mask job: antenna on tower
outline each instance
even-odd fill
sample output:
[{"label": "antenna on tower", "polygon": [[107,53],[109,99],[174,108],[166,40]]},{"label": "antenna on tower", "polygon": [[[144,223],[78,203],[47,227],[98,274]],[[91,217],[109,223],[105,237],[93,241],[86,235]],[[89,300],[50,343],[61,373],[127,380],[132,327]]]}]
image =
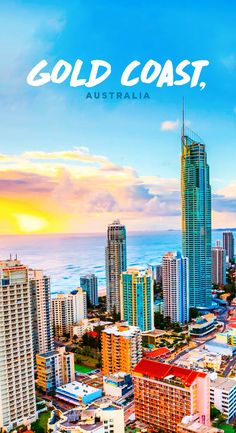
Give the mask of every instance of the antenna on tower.
[{"label": "antenna on tower", "polygon": [[182,103],[182,137],[184,137],[184,98],[183,96]]}]

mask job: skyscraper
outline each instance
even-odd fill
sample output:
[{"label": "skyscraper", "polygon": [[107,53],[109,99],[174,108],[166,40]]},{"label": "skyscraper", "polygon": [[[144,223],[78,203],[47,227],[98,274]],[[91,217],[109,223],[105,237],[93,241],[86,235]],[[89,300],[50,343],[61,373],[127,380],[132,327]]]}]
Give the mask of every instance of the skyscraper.
[{"label": "skyscraper", "polygon": [[182,257],[180,252],[174,253],[169,252],[164,255],[162,261],[162,281],[164,304],[164,317],[170,317],[172,322],[177,322],[182,324],[189,321],[189,282],[188,259],[187,257]]},{"label": "skyscraper", "polygon": [[218,244],[214,247],[212,249],[212,283],[218,285],[222,285],[226,284],[226,253],[225,249],[221,247],[218,242]]},{"label": "skyscraper", "polygon": [[182,136],[181,177],[182,218],[182,254],[189,259],[189,285],[190,307],[210,306],[211,302],[211,205],[211,189],[209,177],[209,167],[207,163],[207,157],[205,145],[199,137],[193,133],[185,130],[183,121]]},{"label": "skyscraper", "polygon": [[34,380],[34,365],[31,310],[31,296],[29,284],[28,268],[19,261],[20,260],[11,260],[0,261],[0,327],[1,331],[0,346],[0,428],[4,428],[8,430],[14,429],[23,424],[29,424],[36,419],[35,389]]},{"label": "skyscraper", "polygon": [[106,288],[107,310],[108,312],[112,312],[115,310],[118,314],[120,311],[120,279],[121,273],[127,269],[126,237],[126,229],[124,225],[120,224],[120,220],[116,220],[108,226],[107,233],[106,260]]},{"label": "skyscraper", "polygon": [[50,278],[44,275],[42,270],[35,270],[29,269],[29,281],[31,293],[31,307],[32,313],[33,335],[33,340],[34,354],[43,353],[47,352],[52,350],[54,346],[53,331],[52,318],[51,299],[50,284]]},{"label": "skyscraper", "polygon": [[98,287],[97,278],[95,275],[95,274],[90,273],[80,278],[80,285],[83,290],[87,293],[88,297],[89,300],[92,305],[97,306],[98,304]]},{"label": "skyscraper", "polygon": [[234,257],[234,239],[233,232],[231,231],[226,231],[224,232],[223,233],[223,247],[226,251],[226,254],[227,262],[232,262]]},{"label": "skyscraper", "polygon": [[153,302],[154,300],[152,270],[147,270],[141,271],[131,268],[121,274],[121,291],[120,295],[121,299],[120,301],[121,309],[121,319],[127,321],[132,326],[138,326],[143,331],[148,331],[154,329],[154,307]]}]

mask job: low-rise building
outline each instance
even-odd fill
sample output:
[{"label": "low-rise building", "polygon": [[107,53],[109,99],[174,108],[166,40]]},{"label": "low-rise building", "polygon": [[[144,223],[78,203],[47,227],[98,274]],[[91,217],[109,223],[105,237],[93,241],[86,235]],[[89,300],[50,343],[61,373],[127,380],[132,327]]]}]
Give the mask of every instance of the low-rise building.
[{"label": "low-rise building", "polygon": [[101,397],[102,393],[101,389],[93,387],[83,383],[79,382],[75,382],[67,383],[67,384],[57,387],[56,392],[56,397],[63,400],[68,402],[69,403],[77,405],[84,404],[88,404]]},{"label": "low-rise building", "polygon": [[201,349],[197,349],[197,348],[185,354],[177,360],[175,364],[187,368],[192,368],[205,369],[205,368],[219,372],[221,367],[222,360],[222,356],[219,354],[215,353],[211,353],[207,350]]},{"label": "low-rise building", "polygon": [[236,381],[232,380],[232,379],[220,377],[215,374],[211,375],[210,388],[210,402],[227,417],[227,421],[230,422],[236,415]]},{"label": "low-rise building", "polygon": [[231,328],[227,331],[222,333],[218,333],[216,336],[216,341],[218,341],[225,344],[229,344],[233,346],[236,346],[236,330],[233,326],[233,328]]},{"label": "low-rise building", "polygon": [[145,358],[159,361],[163,361],[164,360],[170,356],[171,352],[168,348],[164,347],[160,347],[151,351],[149,350],[144,353],[144,356]]},{"label": "low-rise building", "polygon": [[60,419],[55,423],[49,421],[49,426],[54,432],[69,433],[124,433],[125,429],[124,420],[124,412],[123,408],[109,401],[104,401],[102,402],[95,402],[85,406],[81,406],[71,410],[63,414],[60,414]]},{"label": "low-rise building", "polygon": [[182,422],[178,425],[177,429],[177,433],[224,433],[224,430],[219,429],[215,427],[204,425],[199,422],[198,417],[199,416],[191,417],[187,416],[183,418]]},{"label": "low-rise building", "polygon": [[113,374],[111,374],[103,377],[103,387],[105,395],[113,396],[117,397],[121,397],[127,394],[128,393],[132,393],[133,389],[133,385],[131,376],[132,375],[121,372]]},{"label": "low-rise building", "polygon": [[71,326],[71,339],[74,335],[80,339],[85,333],[89,332],[93,332],[96,328],[97,327],[104,328],[110,325],[114,322],[108,321],[102,321],[98,318],[95,318],[91,319],[84,319],[75,324]]},{"label": "low-rise building", "polygon": [[166,333],[166,331],[165,330],[155,329],[155,330],[144,332],[142,334],[142,343],[146,346],[152,348],[158,347],[161,336],[162,338]]},{"label": "low-rise building", "polygon": [[55,350],[41,354],[36,355],[37,379],[37,385],[45,391],[53,391],[59,386],[72,381],[75,379],[74,360],[74,354],[65,351],[65,347],[61,347]]},{"label": "low-rise building", "polygon": [[191,337],[196,337],[200,338],[204,337],[217,329],[217,319],[215,315],[211,313],[204,315],[195,319],[193,323],[191,323],[188,327],[189,333]]},{"label": "low-rise building", "polygon": [[236,346],[233,346],[229,344],[220,343],[215,337],[215,339],[208,341],[205,344],[205,349],[211,352],[220,354],[224,356],[233,357],[236,352]]}]

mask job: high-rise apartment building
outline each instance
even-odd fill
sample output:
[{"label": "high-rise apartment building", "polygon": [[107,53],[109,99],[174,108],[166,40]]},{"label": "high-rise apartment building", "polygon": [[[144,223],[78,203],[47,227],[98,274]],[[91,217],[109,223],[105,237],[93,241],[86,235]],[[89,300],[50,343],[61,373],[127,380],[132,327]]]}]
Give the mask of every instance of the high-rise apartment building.
[{"label": "high-rise apartment building", "polygon": [[142,338],[140,329],[136,327],[130,326],[124,322],[119,322],[114,325],[106,327],[101,334],[101,338],[102,348],[101,352],[102,360],[102,370],[104,375],[108,375],[111,373],[123,372],[130,373],[142,357]]},{"label": "high-rise apartment building", "polygon": [[67,294],[58,294],[52,301],[53,320],[54,332],[56,336],[61,336],[66,333],[69,334],[71,330],[71,326],[84,319],[87,317],[87,294],[81,288],[77,288],[77,289]]},{"label": "high-rise apartment building", "polygon": [[28,270],[27,266],[22,265],[20,260],[11,260],[0,261],[0,366],[0,427],[9,430],[14,429],[18,426],[23,424],[28,425],[36,419],[35,389],[34,380],[34,364],[31,311],[31,295],[30,291]]},{"label": "high-rise apartment building", "polygon": [[95,275],[95,274],[90,273],[86,275],[81,277],[80,280],[80,286],[87,294],[88,298],[90,302],[93,306],[97,306],[98,304],[98,285],[97,278]]},{"label": "high-rise apartment building", "polygon": [[127,267],[126,239],[126,229],[124,225],[122,225],[118,219],[108,226],[107,233],[106,260],[106,289],[107,311],[110,312],[114,312],[114,309],[118,314],[120,311],[120,277],[122,272],[126,271]]},{"label": "high-rise apartment building", "polygon": [[210,421],[210,387],[208,374],[150,360],[142,359],[133,371],[135,412],[136,420],[143,422],[154,431],[160,430],[166,433],[174,433],[178,431],[177,427],[184,417],[198,414],[199,421],[203,424],[209,425]]},{"label": "high-rise apartment building", "polygon": [[226,257],[228,262],[232,262],[234,258],[234,239],[233,232],[231,231],[226,231],[224,232],[223,233],[223,247],[226,251]]},{"label": "high-rise apartment building", "polygon": [[212,282],[211,269],[211,189],[209,175],[209,167],[207,163],[207,157],[205,145],[199,137],[191,132],[187,133],[183,124],[182,135],[181,177],[182,218],[182,252],[184,257],[188,257],[189,261],[189,296],[190,307],[210,306],[212,302],[211,287]]},{"label": "high-rise apartment building", "polygon": [[74,354],[65,351],[65,347],[60,347],[55,350],[40,354],[36,354],[37,378],[37,385],[45,391],[53,391],[59,386],[75,381],[74,358]]},{"label": "high-rise apartment building", "polygon": [[121,274],[121,290],[120,295],[121,315],[121,319],[128,322],[129,325],[134,326],[138,326],[143,331],[148,331],[154,328],[154,302],[153,283],[152,272],[150,269],[142,271],[131,268]]},{"label": "high-rise apartment building", "polygon": [[212,248],[212,283],[218,285],[225,285],[226,283],[226,253],[225,249],[221,247],[219,241],[216,246]]},{"label": "high-rise apartment building", "polygon": [[170,317],[172,322],[177,322],[182,324],[189,321],[189,281],[188,258],[182,256],[180,252],[175,253],[169,252],[164,255],[162,261],[162,281],[164,305],[164,317]]},{"label": "high-rise apartment building", "polygon": [[29,269],[29,281],[31,293],[31,302],[33,339],[34,354],[47,352],[53,350],[54,346],[53,332],[52,317],[51,300],[50,283],[50,278],[44,275],[42,270],[35,270]]}]

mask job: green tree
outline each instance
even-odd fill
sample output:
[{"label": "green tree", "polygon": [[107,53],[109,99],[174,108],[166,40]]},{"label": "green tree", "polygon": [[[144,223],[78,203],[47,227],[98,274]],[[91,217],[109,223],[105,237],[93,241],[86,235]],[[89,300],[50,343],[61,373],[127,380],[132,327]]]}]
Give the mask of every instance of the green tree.
[{"label": "green tree", "polygon": [[193,307],[191,307],[189,311],[189,316],[190,320],[191,320],[198,317],[199,316],[199,312],[197,308]]},{"label": "green tree", "polygon": [[211,404],[210,407],[210,418],[213,419],[219,416],[221,413],[215,406]]}]

